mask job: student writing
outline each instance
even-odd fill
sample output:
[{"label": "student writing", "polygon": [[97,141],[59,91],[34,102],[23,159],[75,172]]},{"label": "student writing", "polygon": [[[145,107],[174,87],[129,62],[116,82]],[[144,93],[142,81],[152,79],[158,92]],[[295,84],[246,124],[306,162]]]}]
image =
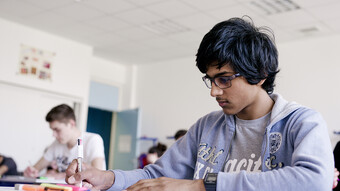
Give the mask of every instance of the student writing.
[{"label": "student writing", "polygon": [[45,175],[63,179],[65,178],[65,171],[70,163],[73,159],[77,158],[77,141],[80,136],[84,137],[83,138],[84,156],[84,162],[93,167],[104,170],[105,168],[105,159],[103,141],[101,137],[97,134],[85,132],[83,135],[76,125],[76,121],[74,112],[72,108],[65,104],[61,104],[52,108],[46,116],[46,120],[49,124],[50,128],[53,132],[53,135],[56,139],[47,149],[43,156],[41,158],[34,166],[30,166],[26,168],[24,172],[24,176],[33,177],[39,176],[39,172],[43,169],[50,165],[52,166],[52,171],[50,171]]},{"label": "student writing", "polygon": [[232,18],[217,24],[204,36],[196,55],[196,64],[199,70],[204,74],[203,81],[210,90],[210,94],[217,102],[222,110],[209,113],[201,118],[190,128],[186,134],[172,145],[155,164],[151,164],[141,169],[129,171],[116,170],[104,171],[90,169],[76,173],[77,162],[73,161],[68,168],[66,181],[71,184],[76,184],[83,180],[87,182],[85,186],[98,189],[138,191],[143,190],[251,190],[271,191],[276,190],[331,190],[333,181],[334,165],[331,145],[326,124],[320,114],[316,111],[293,102],[286,101],[281,95],[273,93],[276,74],[279,72],[278,65],[278,53],[272,36],[268,29],[255,27],[253,23],[245,18]]}]

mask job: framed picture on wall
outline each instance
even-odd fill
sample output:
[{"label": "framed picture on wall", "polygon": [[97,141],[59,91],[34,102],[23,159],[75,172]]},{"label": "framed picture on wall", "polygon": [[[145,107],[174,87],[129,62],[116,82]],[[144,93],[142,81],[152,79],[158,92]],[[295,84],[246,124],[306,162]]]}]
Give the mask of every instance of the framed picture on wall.
[{"label": "framed picture on wall", "polygon": [[18,74],[20,75],[29,76],[42,80],[47,80],[51,81],[52,79],[52,72],[51,67],[52,69],[53,62],[55,55],[55,53],[50,51],[40,49],[26,45],[22,44],[20,48],[19,69]]}]

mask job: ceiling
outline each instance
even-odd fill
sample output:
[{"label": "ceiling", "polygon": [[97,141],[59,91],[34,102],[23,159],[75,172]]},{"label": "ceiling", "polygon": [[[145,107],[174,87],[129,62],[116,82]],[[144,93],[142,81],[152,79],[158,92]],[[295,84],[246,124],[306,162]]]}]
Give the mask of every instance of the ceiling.
[{"label": "ceiling", "polygon": [[202,38],[217,22],[233,17],[240,17],[244,15],[249,15],[257,26],[267,26],[274,30],[275,36],[278,43],[307,38],[329,35],[340,34],[340,1],[336,0],[0,0],[0,17],[15,22],[92,46],[95,56],[123,64],[140,64],[151,63],[185,57],[194,56]]}]

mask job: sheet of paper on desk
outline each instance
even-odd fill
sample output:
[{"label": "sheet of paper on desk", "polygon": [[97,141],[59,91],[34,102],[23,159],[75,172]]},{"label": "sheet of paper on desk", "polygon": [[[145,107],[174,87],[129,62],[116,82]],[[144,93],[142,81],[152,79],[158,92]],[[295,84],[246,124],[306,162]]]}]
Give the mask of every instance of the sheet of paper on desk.
[{"label": "sheet of paper on desk", "polygon": [[42,179],[36,179],[36,183],[47,183],[62,184],[66,184],[65,180],[63,179],[46,178]]},{"label": "sheet of paper on desk", "polygon": [[34,178],[25,177],[21,176],[11,175],[7,175],[9,176],[5,176],[1,177],[0,181],[1,179],[1,181],[14,182],[31,183],[35,183],[36,179]]},{"label": "sheet of paper on desk", "polygon": [[0,191],[11,191],[15,190],[14,187],[4,187],[0,186]]},{"label": "sheet of paper on desk", "polygon": [[[71,185],[61,184],[57,184],[43,183],[39,185],[37,184],[15,184],[14,190],[31,191],[90,191],[88,188],[84,187],[79,187]],[[6,187],[10,190],[13,190],[13,187]],[[6,190],[1,190],[0,188],[0,191],[4,191]]]}]

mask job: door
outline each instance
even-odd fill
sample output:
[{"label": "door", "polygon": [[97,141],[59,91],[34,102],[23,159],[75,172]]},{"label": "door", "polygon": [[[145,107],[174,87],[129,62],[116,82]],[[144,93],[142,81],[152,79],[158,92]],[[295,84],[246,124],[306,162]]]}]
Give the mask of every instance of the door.
[{"label": "door", "polygon": [[96,108],[91,107],[90,106],[88,110],[87,127],[87,132],[97,133],[98,134],[102,137],[104,144],[105,159],[106,163],[106,168],[108,168],[109,160],[110,142],[111,136],[111,132],[112,114],[113,112]]},{"label": "door", "polygon": [[137,168],[137,157],[136,153],[137,141],[137,133],[139,121],[139,109],[127,110],[115,113],[114,115],[116,123],[115,124],[113,136],[114,136],[111,143],[114,145],[112,153],[113,157],[112,163],[108,166],[113,169],[130,170]]}]

